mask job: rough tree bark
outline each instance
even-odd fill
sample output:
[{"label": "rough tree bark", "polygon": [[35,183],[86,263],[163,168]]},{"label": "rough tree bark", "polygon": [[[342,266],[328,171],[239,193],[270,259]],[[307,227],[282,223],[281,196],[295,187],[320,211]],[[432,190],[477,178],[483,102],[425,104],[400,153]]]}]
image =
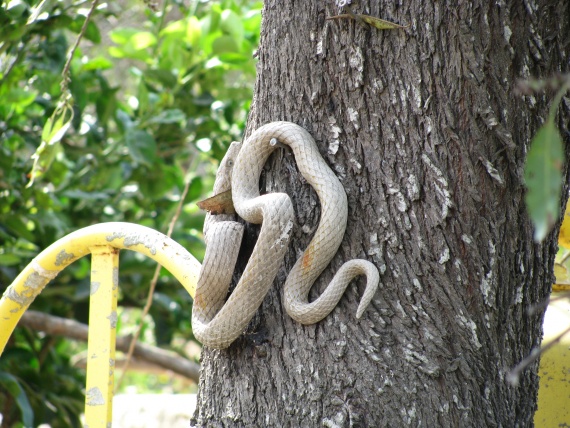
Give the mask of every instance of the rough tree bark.
[{"label": "rough tree bark", "polygon": [[[289,253],[273,288],[246,333],[226,351],[203,351],[200,391],[193,426],[357,427],[390,426],[531,426],[538,388],[537,364],[522,374],[518,387],[504,380],[508,371],[540,344],[542,314],[527,315],[526,308],[547,298],[552,278],[551,270],[556,250],[554,235],[541,245],[533,243],[531,226],[524,205],[523,166],[530,139],[545,116],[551,95],[523,96],[515,94],[517,78],[544,77],[570,68],[570,6],[566,0],[484,1],[353,1],[353,11],[411,25],[406,30],[380,31],[349,20],[325,21],[340,11],[331,1],[265,0],[257,85],[247,132],[274,120],[289,120],[302,125],[314,136],[324,157],[343,183],[349,198],[349,224],[341,249],[311,292],[318,295],[344,260],[361,256],[374,262],[382,272],[381,287],[372,305],[359,322],[354,315],[364,285],[362,280],[350,286],[336,310],[320,324],[306,327],[293,322],[282,309],[281,290],[288,271],[307,244],[320,219],[316,195],[300,176],[291,153],[282,151],[271,157],[262,185],[265,191],[287,191],[293,198],[298,220]],[[562,106],[559,126],[567,133],[568,103]]]}]

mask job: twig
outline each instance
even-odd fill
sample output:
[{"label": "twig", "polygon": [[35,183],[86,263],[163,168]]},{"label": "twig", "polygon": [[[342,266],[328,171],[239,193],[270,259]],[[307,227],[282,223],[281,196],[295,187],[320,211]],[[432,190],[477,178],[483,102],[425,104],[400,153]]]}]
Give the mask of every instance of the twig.
[{"label": "twig", "polygon": [[552,302],[560,300],[567,299],[570,297],[570,291],[560,293],[556,293],[556,297],[549,296],[551,297],[547,298],[540,302],[532,305],[528,307],[527,312],[528,316],[534,315],[537,311],[542,310],[548,306]]},{"label": "twig", "polygon": [[534,348],[529,355],[524,359],[507,374],[507,381],[512,385],[517,386],[521,372],[524,370],[538,359],[541,355],[547,351],[560,341],[564,336],[570,332],[570,327],[569,327],[557,336],[550,342],[542,348]]},{"label": "twig", "polygon": [[99,0],[93,0],[90,8],[86,16],[85,15],[85,20],[79,33],[72,48],[68,53],[67,59],[62,72],[62,81],[60,85],[61,90],[62,94],[68,91],[68,86],[71,79],[70,76],[70,68],[72,59],[77,48],[86,31],[89,22],[95,10]]},{"label": "twig", "polygon": [[[130,345],[127,355],[125,359],[124,368],[116,384],[115,391],[119,389],[126,373],[136,345],[142,331],[144,318],[148,313],[152,304],[154,294],[161,267],[162,266],[157,264],[153,277],[151,281],[149,291],[146,302],[141,315],[141,321]],[[166,236],[171,237],[174,227],[181,213],[183,204],[188,192],[192,180],[190,176],[188,176],[176,210],[169,224]]]}]

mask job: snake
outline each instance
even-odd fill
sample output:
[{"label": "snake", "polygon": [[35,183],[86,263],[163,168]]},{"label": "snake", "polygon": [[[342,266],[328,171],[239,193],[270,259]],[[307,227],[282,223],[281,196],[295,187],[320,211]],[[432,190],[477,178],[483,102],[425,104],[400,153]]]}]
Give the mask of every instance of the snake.
[{"label": "snake", "polygon": [[286,193],[259,194],[259,182],[261,173],[268,158],[279,146],[286,146],[292,150],[300,173],[315,190],[321,206],[319,225],[306,249],[296,262],[286,278],[283,293],[283,304],[288,315],[299,323],[306,325],[317,323],[326,317],[337,305],[352,279],[360,275],[366,275],[366,285],[355,315],[360,319],[377,290],[381,278],[375,264],[363,259],[352,259],[343,264],[320,296],[309,303],[309,293],[316,280],[329,264],[341,245],[348,222],[348,204],[346,192],[339,180],[320,154],[316,142],[304,128],[291,122],[279,121],[260,126],[242,143],[232,143],[220,164],[214,185],[214,194],[230,190],[235,211],[246,222],[261,224],[259,236],[248,262],[234,290],[228,294],[244,231],[243,225],[227,215],[207,215],[204,228],[206,250],[197,285],[192,314],[192,333],[203,345],[220,349],[225,349],[243,333],[265,298],[283,262],[294,227],[295,217],[292,201]]}]

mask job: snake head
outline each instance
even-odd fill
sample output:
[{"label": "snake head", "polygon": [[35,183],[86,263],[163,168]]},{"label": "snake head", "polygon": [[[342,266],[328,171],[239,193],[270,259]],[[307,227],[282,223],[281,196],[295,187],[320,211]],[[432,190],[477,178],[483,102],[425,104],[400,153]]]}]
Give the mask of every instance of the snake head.
[{"label": "snake head", "polygon": [[229,147],[225,155],[221,161],[217,172],[213,190],[215,195],[225,192],[231,189],[231,178],[236,159],[243,143],[237,142],[232,142]]}]

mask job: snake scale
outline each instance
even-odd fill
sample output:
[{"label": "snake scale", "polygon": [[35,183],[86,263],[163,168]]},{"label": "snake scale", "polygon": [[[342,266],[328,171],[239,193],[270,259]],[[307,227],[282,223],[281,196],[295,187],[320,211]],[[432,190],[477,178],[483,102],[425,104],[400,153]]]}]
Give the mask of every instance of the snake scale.
[{"label": "snake scale", "polygon": [[230,216],[208,214],[205,222],[204,233],[207,247],[197,287],[192,316],[192,326],[195,337],[207,346],[222,349],[228,347],[245,329],[264,299],[276,276],[287,250],[294,222],[294,211],[289,195],[282,193],[259,194],[259,181],[262,169],[271,153],[282,143],[293,151],[300,172],[316,191],[321,205],[320,222],[313,238],[288,275],[284,288],[283,302],[287,313],[300,324],[312,324],[322,320],[334,309],[352,279],[359,275],[367,275],[367,284],[356,314],[359,319],[378,288],[379,272],[373,264],[366,260],[354,259],[344,263],[323,293],[313,302],[308,301],[309,292],[314,282],[330,262],[340,246],[346,228],[348,213],[347,196],[340,182],[321,156],[314,140],[308,132],[298,125],[288,122],[273,122],[259,128],[243,143],[232,143],[220,165],[214,186],[214,195],[231,188],[233,204],[238,215],[248,222],[261,225],[259,237],[246,267],[234,291],[227,296],[243,233],[243,225],[231,220]]}]

